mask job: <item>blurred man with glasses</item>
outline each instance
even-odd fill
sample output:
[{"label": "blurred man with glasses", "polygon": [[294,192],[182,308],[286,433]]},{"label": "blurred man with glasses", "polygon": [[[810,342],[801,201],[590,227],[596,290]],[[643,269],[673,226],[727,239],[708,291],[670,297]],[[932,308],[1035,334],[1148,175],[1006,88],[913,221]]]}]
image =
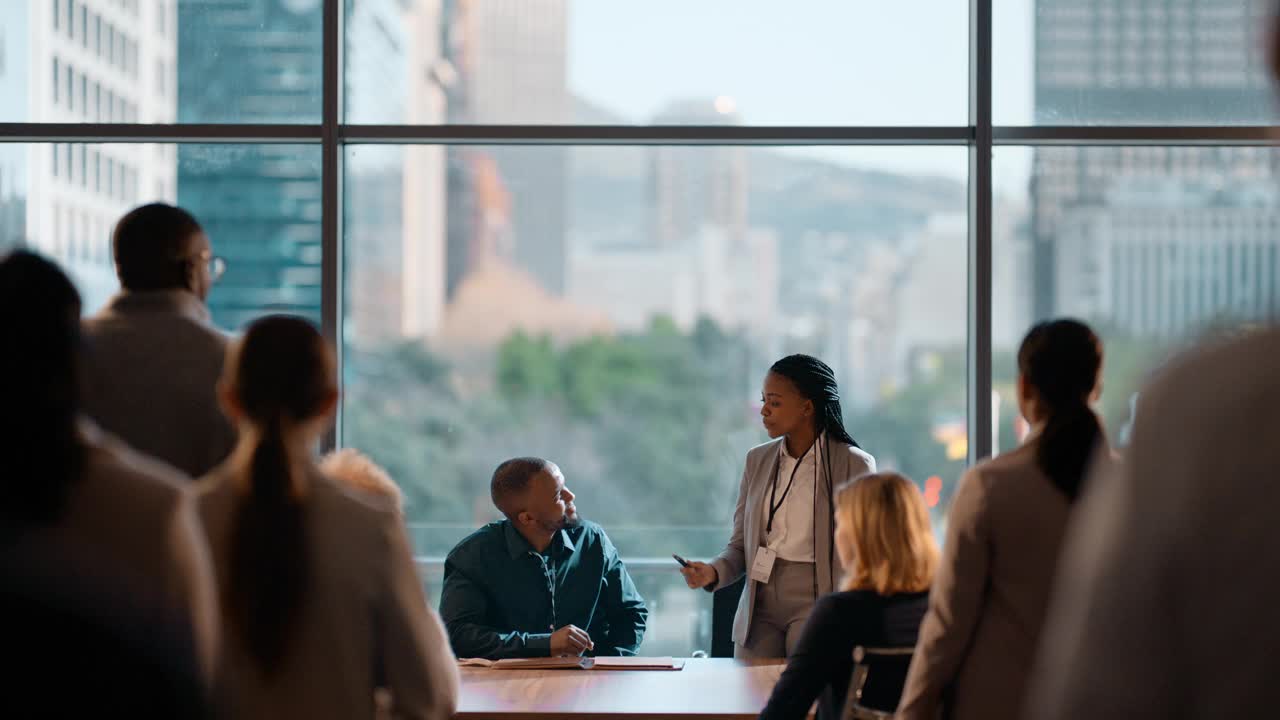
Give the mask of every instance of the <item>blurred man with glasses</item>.
[{"label": "blurred man with glasses", "polygon": [[84,320],[84,407],[93,420],[140,451],[161,459],[193,477],[200,477],[223,460],[233,447],[234,431],[219,409],[215,389],[226,354],[228,337],[213,325],[205,300],[225,269],[224,261],[213,254],[210,242],[197,220],[184,209],[155,202],[131,210],[117,224],[112,237],[113,256],[121,289],[100,312]]}]

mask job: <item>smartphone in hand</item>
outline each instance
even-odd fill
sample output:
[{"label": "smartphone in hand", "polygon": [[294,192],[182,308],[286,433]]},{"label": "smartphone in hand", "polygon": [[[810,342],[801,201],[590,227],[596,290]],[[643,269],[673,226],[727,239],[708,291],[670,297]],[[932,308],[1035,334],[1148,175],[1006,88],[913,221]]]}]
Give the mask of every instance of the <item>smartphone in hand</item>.
[{"label": "smartphone in hand", "polygon": [[688,561],[676,554],[672,554],[672,557],[683,567],[689,567],[690,565],[689,561]]}]

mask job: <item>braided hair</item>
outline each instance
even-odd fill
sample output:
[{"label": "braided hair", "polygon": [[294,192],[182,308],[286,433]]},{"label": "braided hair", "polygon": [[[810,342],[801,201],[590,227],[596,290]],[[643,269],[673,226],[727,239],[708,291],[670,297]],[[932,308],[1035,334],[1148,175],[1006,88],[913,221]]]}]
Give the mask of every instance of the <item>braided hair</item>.
[{"label": "braided hair", "polygon": [[844,427],[843,417],[838,386],[833,370],[819,358],[803,354],[793,354],[779,360],[771,366],[770,371],[791,381],[801,395],[814,403],[816,430],[820,436],[824,431],[831,439],[856,447],[860,447]]},{"label": "braided hair", "polygon": [[[860,447],[844,427],[838,385],[833,371],[827,364],[815,357],[803,354],[793,354],[779,360],[771,366],[770,371],[791,381],[801,396],[811,401],[815,409],[815,430],[819,438],[825,433],[829,441],[820,444],[821,458],[825,473],[829,528],[834,528],[834,488],[831,469],[830,444],[832,440],[854,447]],[[828,542],[828,565],[834,565],[834,542]],[[813,590],[816,598],[819,592],[818,576],[815,572]],[[818,493],[815,487],[814,500],[814,510],[816,519]],[[813,546],[816,554],[816,535]]]}]

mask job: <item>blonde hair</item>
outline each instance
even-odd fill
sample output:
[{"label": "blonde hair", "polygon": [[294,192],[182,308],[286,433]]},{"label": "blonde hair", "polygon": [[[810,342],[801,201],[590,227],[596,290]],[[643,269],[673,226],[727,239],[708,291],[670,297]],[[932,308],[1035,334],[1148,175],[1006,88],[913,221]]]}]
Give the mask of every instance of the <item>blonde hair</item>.
[{"label": "blonde hair", "polygon": [[853,561],[841,585],[842,590],[873,590],[882,595],[906,592],[919,592],[928,590],[939,562],[939,550],[932,533],[922,494],[912,481],[899,473],[881,472],[861,476],[839,486],[835,496],[836,515],[840,523],[850,529]]},{"label": "blonde hair", "polygon": [[323,473],[361,491],[391,500],[397,511],[402,511],[403,497],[400,489],[385,470],[366,456],[356,450],[348,448],[329,453],[320,460],[320,468]]}]

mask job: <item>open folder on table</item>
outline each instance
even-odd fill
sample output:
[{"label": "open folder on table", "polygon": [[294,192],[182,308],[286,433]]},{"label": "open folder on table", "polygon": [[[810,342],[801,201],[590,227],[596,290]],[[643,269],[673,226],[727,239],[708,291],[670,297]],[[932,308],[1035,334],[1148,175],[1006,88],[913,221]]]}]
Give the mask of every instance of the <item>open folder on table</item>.
[{"label": "open folder on table", "polygon": [[458,664],[462,667],[482,667],[494,669],[519,669],[528,670],[561,669],[674,671],[683,669],[684,661],[666,657],[548,657],[544,658],[518,658],[504,659],[496,661],[476,658],[468,659],[459,659]]}]

